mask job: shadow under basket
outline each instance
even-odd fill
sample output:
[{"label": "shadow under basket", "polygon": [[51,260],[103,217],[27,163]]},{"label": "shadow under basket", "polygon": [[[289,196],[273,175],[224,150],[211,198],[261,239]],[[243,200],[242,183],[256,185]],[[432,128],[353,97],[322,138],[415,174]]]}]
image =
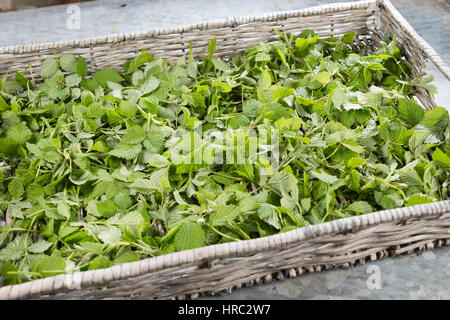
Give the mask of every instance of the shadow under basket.
[{"label": "shadow under basket", "polygon": [[[432,203],[376,212],[305,227],[279,234],[257,239],[220,244],[168,254],[102,269],[55,276],[0,288],[0,299],[173,299],[196,298],[200,294],[210,294],[242,287],[300,275],[306,272],[315,272],[336,267],[348,267],[353,264],[414,251],[432,248],[450,244],[450,199]],[[340,36],[351,31],[356,31],[354,50],[374,51],[386,34],[395,34],[400,48],[412,66],[412,77],[425,76],[427,63],[430,59],[449,81],[450,69],[437,54],[412,28],[388,0],[365,1],[331,4],[294,11],[268,13],[262,16],[236,17],[176,28],[121,34],[115,34],[99,38],[0,48],[0,75],[13,74],[17,70],[29,77],[31,67],[35,75],[42,61],[47,57],[69,53],[83,56],[92,72],[108,66],[119,69],[125,61],[136,56],[143,50],[170,61],[187,54],[192,43],[194,57],[200,59],[208,54],[207,42],[216,36],[216,55],[226,57],[238,54],[263,42],[269,43],[277,41],[276,28],[281,32],[298,33],[305,29],[311,29],[319,33],[321,37]],[[437,104],[425,90],[418,89],[415,96],[428,110]]]}]

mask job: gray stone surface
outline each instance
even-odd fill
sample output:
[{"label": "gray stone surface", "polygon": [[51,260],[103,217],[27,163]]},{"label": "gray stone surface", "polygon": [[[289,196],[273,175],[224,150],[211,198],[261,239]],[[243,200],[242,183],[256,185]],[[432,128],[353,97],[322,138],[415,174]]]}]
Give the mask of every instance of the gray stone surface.
[{"label": "gray stone surface", "polygon": [[229,294],[221,294],[211,297],[201,297],[205,300],[216,299],[226,300],[231,299],[241,300],[250,299],[260,300],[273,299],[325,299],[329,300],[340,299],[385,299],[389,300],[402,299],[450,299],[450,251],[448,247],[424,252],[420,254],[411,254],[388,258],[345,269],[335,269],[317,273],[307,273],[299,277],[258,286],[236,290]]},{"label": "gray stone surface", "polygon": [[[98,0],[79,4],[81,21],[80,30],[72,30],[67,27],[67,20],[70,15],[67,5],[36,9],[24,10],[0,14],[0,46],[46,42],[51,41],[79,39],[106,35],[111,33],[128,32],[190,24],[208,20],[233,16],[252,15],[274,11],[293,10],[328,3],[346,1],[342,0],[325,1],[321,0],[266,0],[252,1],[230,0],[165,0],[144,1],[140,0]],[[450,299],[450,251],[449,247],[423,253],[422,255],[413,254],[394,257],[347,269],[339,269],[318,273],[309,273],[300,277],[256,287],[240,289],[228,295],[215,296],[214,299],[362,299]],[[446,62],[450,64],[450,3],[445,0],[398,0],[393,3],[415,29],[442,57]],[[434,74],[439,93],[436,99],[438,103],[450,109],[450,83],[431,65],[429,73]],[[381,287],[372,289],[368,284],[374,275],[380,275]]]}]

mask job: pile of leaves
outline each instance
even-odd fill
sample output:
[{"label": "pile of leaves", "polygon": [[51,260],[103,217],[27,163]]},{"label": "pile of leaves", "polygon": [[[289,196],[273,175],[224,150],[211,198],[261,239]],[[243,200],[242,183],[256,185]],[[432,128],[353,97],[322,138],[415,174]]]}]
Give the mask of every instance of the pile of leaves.
[{"label": "pile of leaves", "polygon": [[[432,202],[449,198],[450,140],[449,114],[443,106],[426,111],[411,97],[418,86],[434,94],[430,78],[409,79],[410,66],[393,39],[386,39],[377,51],[357,53],[353,46],[355,33],[322,39],[310,29],[298,35],[280,34],[278,43],[259,45],[227,60],[214,57],[215,38],[208,43],[209,55],[200,62],[193,59],[192,51],[171,65],[145,52],[125,63],[121,72],[108,67],[89,75],[84,57],[67,55],[45,59],[39,72],[44,81],[38,83],[17,72],[15,80],[1,79],[0,84],[0,221],[0,267],[3,284],[13,284],[63,273],[97,269],[163,254],[220,243],[263,237],[305,226],[381,210]],[[252,129],[279,132],[279,166],[262,157],[253,162],[216,164],[204,160],[194,163],[176,163],[172,150],[182,139],[174,134],[181,128],[192,133],[200,121],[202,130],[232,130],[244,140],[237,148],[245,148],[251,138],[247,133]],[[195,135],[202,146],[209,145],[201,135]]]}]

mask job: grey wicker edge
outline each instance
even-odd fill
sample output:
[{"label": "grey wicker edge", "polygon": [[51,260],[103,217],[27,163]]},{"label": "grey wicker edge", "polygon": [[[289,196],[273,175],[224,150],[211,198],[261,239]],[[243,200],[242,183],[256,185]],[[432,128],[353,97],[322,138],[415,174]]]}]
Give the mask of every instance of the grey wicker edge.
[{"label": "grey wicker edge", "polygon": [[425,54],[442,73],[450,81],[450,68],[442,59],[432,47],[419,35],[417,33],[405,18],[403,17],[389,0],[379,0],[378,3],[385,7],[399,23],[399,26],[408,34],[415,45],[423,50]]},{"label": "grey wicker edge", "polygon": [[248,256],[253,254],[266,252],[275,249],[283,249],[294,243],[306,242],[312,239],[349,232],[353,232],[386,223],[400,223],[410,219],[430,217],[436,218],[450,213],[450,199],[438,202],[375,212],[369,214],[341,219],[316,225],[312,225],[272,236],[250,240],[213,245],[206,247],[178,252],[134,262],[122,264],[105,269],[65,274],[6,287],[0,288],[0,299],[19,299],[34,298],[44,295],[51,295],[56,293],[95,287],[100,288],[106,286],[112,281],[132,279],[141,275],[159,271],[165,269],[196,263],[200,264],[219,259]]},{"label": "grey wicker edge", "polygon": [[[377,212],[361,216],[347,218],[311,226],[264,238],[221,244],[169,254],[99,270],[88,271],[62,275],[29,282],[17,285],[0,288],[0,299],[22,299],[56,295],[64,299],[64,293],[100,288],[145,275],[172,268],[193,265],[207,264],[213,261],[269,253],[291,247],[297,243],[308,245],[309,241],[330,237],[334,239],[345,232],[372,231],[376,226],[401,224],[407,221],[425,220],[419,227],[445,216],[446,221],[440,231],[440,239],[446,239],[448,244],[450,237],[449,229],[450,200],[433,203]],[[226,27],[231,27],[242,24],[261,21],[273,21],[290,17],[297,17],[355,9],[368,8],[375,6],[382,7],[390,13],[415,47],[423,51],[425,57],[429,58],[444,75],[450,80],[449,68],[438,55],[413,29],[388,0],[371,0],[365,1],[332,4],[293,11],[272,13],[254,17],[246,17],[230,18],[183,27],[113,35],[99,38],[21,46],[0,47],[0,54],[18,54],[37,53],[41,50],[71,48],[85,48],[98,45],[116,43],[124,41],[144,39],[157,35],[185,32],[191,30],[203,30]],[[396,243],[407,244],[417,239],[430,243],[434,240],[436,235],[432,231],[428,236],[396,241]],[[410,247],[415,248],[420,246],[416,244],[394,251],[394,255],[404,252]],[[274,271],[280,271],[283,267],[271,270],[270,267],[260,275],[269,275]],[[313,247],[309,251],[316,252],[321,251]],[[245,279],[252,279],[251,275]],[[170,297],[168,292],[165,297]]]},{"label": "grey wicker edge", "polygon": [[233,17],[184,26],[145,31],[113,34],[107,36],[83,39],[53,42],[27,45],[5,46],[0,48],[0,54],[22,54],[33,53],[49,49],[59,49],[72,47],[81,48],[86,48],[97,45],[118,43],[129,40],[137,40],[146,39],[153,36],[177,33],[181,33],[192,30],[205,30],[209,29],[231,27],[242,24],[263,21],[274,21],[278,19],[285,19],[291,17],[297,17],[320,14],[321,13],[330,13],[353,9],[366,8],[371,8],[372,6],[385,7],[399,23],[399,24],[410,37],[417,47],[421,48],[425,54],[445,76],[450,81],[450,68],[430,45],[420,36],[417,33],[407,21],[398,11],[389,0],[366,0],[352,2],[328,4],[298,10],[288,11],[276,12],[255,16]]},{"label": "grey wicker edge", "polygon": [[297,10],[274,12],[254,16],[229,17],[222,19],[212,20],[196,24],[158,29],[152,29],[143,31],[111,34],[106,36],[73,40],[39,43],[27,45],[17,45],[0,47],[0,54],[18,54],[35,53],[43,50],[68,48],[72,47],[81,48],[86,48],[99,45],[116,43],[131,40],[144,40],[150,37],[159,35],[178,34],[193,30],[204,30],[231,27],[247,23],[273,21],[294,17],[317,15],[323,13],[331,13],[354,9],[368,8],[372,5],[379,5],[385,2],[384,0],[366,0],[359,1],[321,5]]}]

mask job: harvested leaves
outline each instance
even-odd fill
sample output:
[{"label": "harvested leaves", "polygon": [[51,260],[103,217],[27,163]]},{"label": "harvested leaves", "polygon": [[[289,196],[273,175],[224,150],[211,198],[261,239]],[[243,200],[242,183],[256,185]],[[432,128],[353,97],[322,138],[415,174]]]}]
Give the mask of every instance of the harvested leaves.
[{"label": "harvested leaves", "polygon": [[[144,258],[218,243],[262,237],[308,225],[380,210],[449,199],[450,137],[449,115],[444,107],[425,111],[411,96],[417,86],[435,92],[429,78],[409,79],[409,63],[401,56],[394,40],[387,39],[372,55],[353,52],[351,46],[356,35],[353,31],[341,38],[322,38],[307,29],[299,35],[280,35],[279,43],[259,45],[227,60],[215,58],[216,40],[208,44],[209,55],[201,62],[183,57],[171,64],[144,51],[123,65],[123,70],[108,68],[89,74],[86,61],[81,57],[67,55],[46,59],[41,68],[42,84],[17,73],[16,80],[0,79],[0,106],[1,116],[0,139],[0,219],[7,221],[0,229],[0,264],[4,284],[13,284],[63,273],[97,269]],[[232,145],[225,145],[217,133],[234,135]],[[275,151],[272,137],[264,142],[260,136],[270,136],[278,132]],[[253,145],[258,151],[249,156]]]}]

